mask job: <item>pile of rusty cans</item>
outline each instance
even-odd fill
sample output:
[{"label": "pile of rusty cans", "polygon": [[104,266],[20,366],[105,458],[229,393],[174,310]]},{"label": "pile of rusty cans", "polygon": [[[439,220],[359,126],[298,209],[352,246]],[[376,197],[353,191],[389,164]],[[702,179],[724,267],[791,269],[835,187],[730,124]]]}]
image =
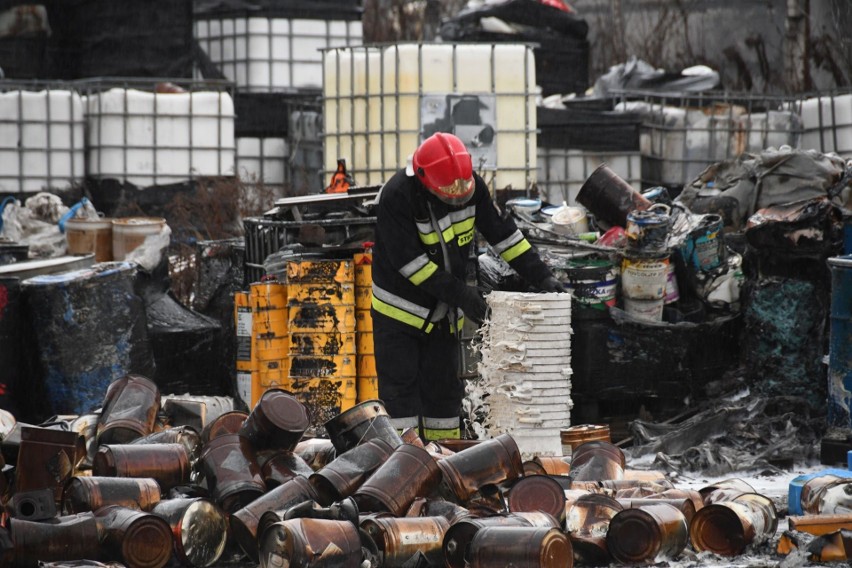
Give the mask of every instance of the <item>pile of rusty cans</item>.
[{"label": "pile of rusty cans", "polygon": [[312,421],[310,410],[292,391],[268,388],[249,412],[225,409],[184,422],[163,403],[156,385],[144,376],[128,375],[110,384],[99,412],[79,417],[62,417],[42,426],[14,425],[3,438],[5,515],[0,530],[1,566],[65,566],[82,561],[118,563],[131,568],[161,568],[170,562],[188,566],[209,566],[226,561],[259,563],[263,568],[445,566],[452,568],[505,566],[563,568],[575,565],[647,564],[680,557],[691,543],[693,549],[732,557],[773,536],[778,522],[774,504],[740,480],[730,480],[699,490],[678,490],[664,473],[628,469],[623,451],[606,440],[583,441],[571,449],[571,456],[537,456],[524,461],[513,436],[504,433],[487,440],[448,440],[424,443],[412,429],[398,433],[379,399],[363,401],[323,423],[328,437],[307,437]]}]

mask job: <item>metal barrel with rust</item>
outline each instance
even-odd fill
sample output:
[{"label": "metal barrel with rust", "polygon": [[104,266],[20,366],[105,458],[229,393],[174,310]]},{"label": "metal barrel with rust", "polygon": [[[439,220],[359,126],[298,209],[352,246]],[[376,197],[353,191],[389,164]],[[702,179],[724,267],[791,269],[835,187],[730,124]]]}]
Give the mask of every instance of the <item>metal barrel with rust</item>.
[{"label": "metal barrel with rust", "polygon": [[664,503],[672,506],[678,509],[684,516],[688,525],[695,514],[696,510],[695,506],[692,500],[687,498],[665,498],[653,496],[638,498],[624,498],[618,497],[617,500],[625,509],[640,508],[657,504]]},{"label": "metal barrel with rust", "polygon": [[353,495],[357,490],[377,468],[387,461],[394,451],[393,447],[381,438],[374,438],[345,452],[316,472],[310,475],[309,480],[315,488],[320,504],[327,505]]},{"label": "metal barrel with rust", "polygon": [[200,434],[202,448],[221,435],[238,434],[244,422],[250,416],[247,412],[239,410],[234,410],[223,413],[219,416],[205,425]]},{"label": "metal barrel with rust", "polygon": [[294,454],[298,455],[316,471],[320,469],[335,459],[336,451],[330,439],[324,438],[307,438],[299,442],[294,450]]},{"label": "metal barrel with rust", "polygon": [[173,550],[175,558],[183,565],[202,568],[216,563],[222,555],[226,547],[228,522],[224,513],[213,501],[205,498],[198,497],[194,498],[178,498],[161,501],[150,512],[163,519],[169,524],[173,538]]},{"label": "metal barrel with rust", "polygon": [[190,480],[191,466],[184,444],[131,444],[101,445],[94,457],[92,473],[96,476],[138,478],[154,478],[158,483],[163,493],[176,486],[185,484]]},{"label": "metal barrel with rust", "polygon": [[147,511],[153,508],[161,499],[161,492],[159,484],[153,478],[132,478],[85,476],[78,476],[70,478],[64,487],[62,501],[62,508],[65,513],[70,514],[96,510],[109,505],[115,505]]},{"label": "metal barrel with rust", "polygon": [[442,545],[449,523],[443,516],[432,517],[374,517],[363,520],[360,526],[373,540],[382,554],[383,566],[389,568],[401,568],[420,552],[429,565],[438,566],[444,563]]},{"label": "metal barrel with rust", "polygon": [[446,531],[442,545],[446,565],[450,568],[464,568],[469,559],[470,544],[477,533],[483,528],[495,526],[522,527],[559,528],[560,524],[553,516],[542,512],[528,512],[526,513],[515,513],[507,515],[477,518],[467,517],[452,523]]},{"label": "metal barrel with rust", "polygon": [[370,512],[389,512],[397,516],[403,516],[416,498],[429,496],[441,483],[441,471],[432,456],[424,449],[408,444],[404,444],[397,447],[384,463],[357,489],[353,496],[361,511]]},{"label": "metal barrel with rust", "polygon": [[731,478],[716,482],[710,485],[702,487],[699,492],[705,504],[711,504],[718,501],[729,500],[733,496],[744,493],[754,493],[755,489],[750,484],[743,480],[738,478]]},{"label": "metal barrel with rust", "polygon": [[268,511],[285,511],[295,505],[308,501],[317,501],[317,496],[313,488],[306,478],[298,476],[285,483],[265,493],[231,514],[229,524],[232,534],[242,550],[254,561],[258,561],[258,528],[261,516]]},{"label": "metal barrel with rust", "polygon": [[571,478],[576,481],[618,480],[623,478],[626,462],[625,457],[620,448],[608,442],[600,441],[590,441],[579,445],[574,450],[571,461]]},{"label": "metal barrel with rust", "polygon": [[267,489],[272,489],[284,483],[297,476],[308,477],[315,472],[306,461],[292,451],[283,450],[263,452],[258,454],[258,461],[261,468],[261,473]]},{"label": "metal barrel with rust", "polygon": [[615,515],[610,522],[606,537],[607,548],[614,559],[621,564],[637,564],[658,562],[660,558],[677,558],[688,543],[689,530],[687,520],[681,511],[670,504],[659,502],[657,503],[623,510]]},{"label": "metal barrel with rust", "polygon": [[97,444],[117,444],[128,443],[153,432],[161,397],[157,385],[151,380],[141,375],[129,374],[112,382],[107,388],[97,429]]},{"label": "metal barrel with rust", "polygon": [[[11,538],[12,556],[11,563],[6,565],[36,567],[41,562],[80,560],[98,558],[100,554],[100,546],[98,525],[92,512],[82,513],[58,517],[49,523],[29,521],[13,518],[8,519],[8,531]],[[9,543],[1,543],[4,553]]]},{"label": "metal barrel with rust", "polygon": [[829,474],[815,477],[805,482],[802,488],[800,498],[802,512],[810,514],[826,514],[845,513],[852,509],[852,499],[850,495],[852,491],[852,480]]},{"label": "metal barrel with rust", "polygon": [[266,489],[256,457],[256,453],[249,440],[237,434],[223,434],[207,443],[198,463],[198,471],[202,474],[215,501],[228,513],[233,513],[250,503],[263,494]]},{"label": "metal barrel with rust", "polygon": [[341,454],[373,438],[380,438],[395,448],[403,443],[401,436],[392,425],[389,416],[380,400],[368,400],[357,404],[327,421],[324,426],[337,452]]},{"label": "metal barrel with rust", "polygon": [[575,556],[580,564],[599,565],[606,565],[612,560],[608,550],[605,537],[611,521],[614,516],[623,510],[623,506],[614,498],[600,493],[590,493],[578,497],[568,510],[566,518],[565,527],[571,538]]},{"label": "metal barrel with rust", "polygon": [[256,450],[272,449],[292,451],[310,425],[310,418],[304,405],[291,393],[281,389],[274,388],[265,391],[240,428],[239,434],[249,440]]},{"label": "metal barrel with rust", "polygon": [[442,485],[449,496],[463,503],[469,499],[482,487],[486,485],[513,481],[523,476],[523,464],[520,451],[513,437],[508,434],[501,434],[496,437],[482,442],[436,462],[443,475]]},{"label": "metal barrel with rust", "polygon": [[743,493],[725,500],[706,505],[695,514],[689,528],[690,539],[693,547],[697,552],[710,551],[721,556],[736,556],[743,553],[747,546],[765,541],[773,536],[777,528],[777,512],[771,498],[755,493]]},{"label": "metal barrel with rust", "polygon": [[542,511],[550,514],[559,521],[560,525],[564,522],[566,514],[566,495],[560,484],[552,478],[544,475],[534,475],[519,479],[510,488],[508,494],[508,506],[510,512],[523,512]]},{"label": "metal barrel with rust", "polygon": [[563,532],[555,528],[494,526],[482,528],[475,536],[470,545],[469,560],[469,568],[491,568],[497,566],[510,566],[518,568],[572,568],[574,559],[571,541]]},{"label": "metal barrel with rust", "polygon": [[194,463],[200,455],[201,445],[201,438],[199,433],[194,428],[187,426],[176,426],[159,431],[137,439],[131,442],[131,445],[164,444],[180,444],[184,446],[191,463]]},{"label": "metal barrel with rust", "polygon": [[119,506],[109,506],[94,511],[100,535],[102,555],[111,560],[120,562],[128,568],[163,568],[172,556],[173,544],[172,532],[169,525],[164,519],[152,514]]},{"label": "metal barrel with rust", "polygon": [[295,518],[273,524],[259,537],[257,554],[261,568],[278,568],[284,566],[311,568],[331,567],[338,568],[359,568],[362,563],[362,541],[357,527],[352,522],[305,518]]}]

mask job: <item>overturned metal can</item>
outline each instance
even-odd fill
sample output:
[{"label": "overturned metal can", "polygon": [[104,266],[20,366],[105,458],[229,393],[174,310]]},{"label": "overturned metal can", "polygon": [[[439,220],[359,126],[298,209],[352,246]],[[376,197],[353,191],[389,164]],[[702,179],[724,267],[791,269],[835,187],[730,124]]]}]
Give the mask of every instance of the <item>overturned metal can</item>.
[{"label": "overturned metal can", "polygon": [[468,517],[451,524],[446,531],[442,545],[446,565],[450,568],[464,568],[469,559],[470,545],[477,533],[483,528],[496,526],[521,527],[559,528],[560,524],[554,517],[546,513],[536,512],[534,513],[521,513],[499,516],[476,518]]},{"label": "overturned metal can", "polygon": [[202,445],[205,446],[212,441],[222,435],[237,434],[240,430],[244,422],[249,416],[245,411],[233,410],[222,414],[204,426],[200,434]]},{"label": "overturned metal can", "polygon": [[403,441],[396,429],[392,426],[389,416],[380,400],[368,400],[357,404],[327,421],[324,427],[338,453],[342,453],[368,440],[375,438],[380,438],[394,448],[402,445]]},{"label": "overturned metal can", "polygon": [[224,512],[212,501],[202,498],[191,498],[187,499],[171,499],[159,502],[150,512],[163,519],[169,524],[173,538],[173,549],[176,559],[183,565],[202,567],[209,566],[217,562],[224,552],[227,540],[228,525]]},{"label": "overturned metal can", "polygon": [[497,484],[517,479],[523,476],[523,464],[518,446],[510,434],[502,434],[496,437],[478,444],[438,461],[438,466],[443,474],[443,483],[449,495],[462,502],[468,501],[482,486],[489,484]]},{"label": "overturned metal can", "polygon": [[532,460],[532,462],[540,467],[544,475],[568,475],[571,470],[571,459],[563,456],[535,456]]},{"label": "overturned metal can", "polygon": [[362,561],[361,537],[356,526],[350,522],[319,519],[299,518],[284,521],[271,525],[260,537],[258,549],[259,560],[261,568],[279,568],[287,566],[308,568],[321,567],[348,568],[360,568]]},{"label": "overturned metal can", "polygon": [[688,544],[688,525],[686,519],[679,509],[665,503],[658,503],[637,508],[626,509],[616,514],[610,522],[606,537],[607,547],[612,557],[621,564],[656,563],[658,558],[676,558]]},{"label": "overturned metal can", "polygon": [[99,558],[100,548],[98,525],[92,512],[58,517],[53,522],[35,522],[13,518],[9,520],[8,526],[13,548],[13,565],[18,566],[37,566],[39,562],[79,560],[95,558]]},{"label": "overturned metal can", "polygon": [[623,452],[616,446],[610,443],[602,441],[590,441],[577,446],[572,456],[571,465],[571,476],[573,480],[578,481],[618,480],[623,478],[626,461]]},{"label": "overturned metal can", "polygon": [[552,515],[560,524],[565,521],[566,509],[566,495],[560,484],[549,476],[535,475],[518,479],[509,490],[508,499],[508,507],[511,512],[525,512],[542,511]]},{"label": "overturned metal can", "polygon": [[726,501],[737,495],[745,493],[754,493],[755,489],[744,480],[737,478],[732,478],[717,482],[711,485],[706,486],[700,489],[699,492],[705,504],[710,504],[721,501]]},{"label": "overturned metal can", "polygon": [[432,456],[424,449],[408,444],[404,444],[397,447],[391,455],[357,490],[353,496],[361,511],[372,512],[386,511],[402,517],[416,498],[428,496],[437,487],[441,480],[441,471]]},{"label": "overturned metal can", "polygon": [[257,456],[261,464],[261,472],[267,489],[272,489],[288,481],[294,477],[300,476],[308,478],[314,473],[310,466],[299,456],[291,451],[281,450],[270,454],[271,455]]},{"label": "overturned metal can", "polygon": [[238,433],[250,440],[256,450],[272,449],[292,451],[310,425],[310,419],[306,408],[293,394],[281,389],[268,389],[262,396],[243,423]]},{"label": "overturned metal can", "polygon": [[160,488],[156,480],[149,478],[129,478],[86,476],[72,477],[65,485],[62,500],[62,508],[65,513],[70,514],[92,511],[111,505],[115,505],[147,511],[153,508],[161,499],[161,493]]},{"label": "overturned metal can", "polygon": [[198,468],[204,477],[215,501],[228,513],[232,513],[246,506],[264,493],[266,489],[256,458],[255,451],[248,440],[237,434],[223,434],[208,442],[198,463]]},{"label": "overturned metal can", "polygon": [[617,498],[617,501],[626,509],[642,508],[653,505],[664,503],[677,508],[685,518],[688,526],[696,511],[694,503],[689,499],[685,498],[679,499],[660,498],[653,496],[639,498]]},{"label": "overturned metal can", "polygon": [[164,493],[173,487],[187,483],[190,478],[191,468],[188,455],[184,444],[119,444],[117,445],[101,445],[95,455],[93,462],[93,475],[111,477],[144,478],[154,478]]},{"label": "overturned metal can", "polygon": [[317,493],[319,502],[326,505],[353,495],[368,477],[393,454],[394,448],[384,440],[380,438],[375,438],[356,446],[340,455],[320,470],[312,474],[309,478]]},{"label": "overturned metal can", "polygon": [[107,389],[97,429],[97,444],[124,444],[153,432],[160,403],[160,393],[155,383],[142,375],[129,374],[109,384]]},{"label": "overturned metal can", "polygon": [[824,475],[808,480],[802,487],[800,498],[801,507],[803,512],[816,515],[846,513],[852,509],[852,480],[832,475]]},{"label": "overturned metal can", "polygon": [[293,452],[298,455],[316,471],[320,469],[335,459],[337,452],[330,439],[324,438],[311,438],[299,442]]},{"label": "overturned metal can", "polygon": [[361,527],[373,539],[382,555],[382,566],[389,568],[399,568],[403,566],[419,553],[423,555],[426,561],[431,565],[435,566],[442,565],[444,561],[442,547],[444,537],[450,523],[442,516],[409,518],[377,517],[367,519],[361,523]]},{"label": "overturned metal can", "polygon": [[165,429],[134,440],[131,444],[136,445],[159,444],[180,444],[185,447],[191,463],[194,463],[199,457],[201,450],[201,438],[199,432],[188,426],[178,426]]},{"label": "overturned metal can", "polygon": [[266,493],[232,514],[229,520],[232,535],[245,553],[257,562],[258,536],[258,528],[260,519],[265,511],[284,511],[293,506],[308,501],[314,501],[318,498],[313,488],[305,477],[295,477],[294,478]]},{"label": "overturned metal can", "polygon": [[112,560],[120,561],[128,568],[161,568],[167,564],[172,554],[173,541],[170,527],[165,520],[155,515],[119,506],[108,506],[95,511],[95,516],[101,537],[102,555]]},{"label": "overturned metal can", "polygon": [[469,564],[470,568],[492,568],[496,566],[510,566],[518,568],[572,568],[574,557],[571,543],[566,535],[558,529],[553,528],[523,527],[486,527],[478,531],[470,545]]},{"label": "overturned metal can", "polygon": [[578,497],[568,511],[566,518],[565,527],[570,536],[575,556],[579,564],[600,565],[610,564],[611,558],[606,543],[606,535],[612,518],[624,509],[613,497],[598,493],[590,493]]},{"label": "overturned metal can", "polygon": [[690,541],[697,552],[708,550],[722,556],[735,556],[743,553],[747,546],[765,541],[774,535],[777,528],[777,513],[773,502],[767,497],[754,493],[743,493],[728,501],[722,501],[705,506],[695,514],[689,528]]}]

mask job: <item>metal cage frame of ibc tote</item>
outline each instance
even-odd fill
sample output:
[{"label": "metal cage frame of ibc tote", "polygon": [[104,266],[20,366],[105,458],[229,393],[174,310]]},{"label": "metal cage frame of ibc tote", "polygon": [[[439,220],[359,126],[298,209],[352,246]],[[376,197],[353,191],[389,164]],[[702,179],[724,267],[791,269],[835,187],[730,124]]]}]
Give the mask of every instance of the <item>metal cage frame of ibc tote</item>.
[{"label": "metal cage frame of ibc tote", "polygon": [[[22,199],[42,191],[58,191],[67,190],[82,183],[85,177],[85,154],[86,150],[85,131],[86,121],[84,104],[73,82],[63,81],[29,80],[5,79],[0,81],[0,97],[6,96],[10,93],[17,91],[17,116],[10,119],[0,115],[0,133],[8,128],[17,128],[17,137],[15,147],[4,147],[0,141],[0,157],[8,151],[17,153],[17,172],[8,171],[0,159],[0,195],[10,196]],[[55,126],[69,128],[69,146],[56,151],[70,154],[70,173],[66,176],[60,176],[53,169],[53,160],[49,159],[44,160],[46,171],[44,175],[37,174],[25,165],[26,153],[46,153],[50,159],[54,150]],[[38,93],[46,91],[44,119],[24,118],[24,92]],[[51,115],[50,96],[52,92],[67,92],[71,95],[68,100],[69,111],[67,120],[56,120]],[[25,146],[25,131],[28,125],[45,125],[45,146],[31,147]],[[79,100],[79,119],[74,118],[74,96]],[[27,189],[27,181],[35,180],[43,182],[33,189]],[[79,141],[75,135],[75,128],[79,128]],[[16,189],[7,186],[7,182]]]},{"label": "metal cage frame of ibc tote", "polygon": [[[230,97],[232,110],[235,89],[232,83],[217,79],[206,80],[179,78],[96,77],[72,81],[73,86],[87,99],[115,88],[124,90],[123,111],[118,113],[103,113],[103,99],[98,98],[97,116],[98,144],[94,146],[89,121],[93,119],[86,103],[86,174],[88,179],[103,180],[110,179],[143,187],[177,183],[191,182],[212,175],[199,173],[193,163],[193,154],[202,147],[194,145],[192,120],[217,120],[217,142],[215,148],[217,169],[221,169],[225,154],[230,152],[236,159],[236,142],[233,129],[230,134],[233,143],[227,147],[223,140],[222,120],[229,117],[223,114],[223,92]],[[174,85],[190,95],[202,92],[218,92],[217,112],[204,114],[193,113],[193,97],[189,96],[189,111],[185,116],[157,114],[159,97],[166,97],[185,93],[157,92],[158,85]],[[122,128],[122,144],[102,144],[104,117],[119,117],[124,120],[135,117],[146,118],[154,116],[152,143],[148,145],[135,145],[128,138],[128,126]],[[157,142],[157,119],[164,116],[183,118],[191,122],[188,130],[189,142],[187,146],[165,146]],[[181,174],[170,174],[157,171],[157,156],[161,151],[188,150],[189,168],[185,177]],[[148,174],[132,174],[128,172],[128,153],[151,151],[153,172],[150,176],[154,182],[150,184],[137,184],[129,178],[141,178]],[[131,89],[153,95],[153,114],[128,112],[128,93]],[[122,157],[121,171],[104,172],[101,163],[104,150],[119,150]],[[236,177],[235,166],[231,165],[230,171],[224,172],[220,171],[212,177]],[[93,166],[90,154],[97,150],[97,167]],[[212,149],[206,145],[203,150],[208,152]]]},{"label": "metal cage frame of ibc tote", "polygon": [[[492,192],[505,189],[521,190],[528,195],[536,189],[536,124],[535,101],[537,93],[533,44],[525,43],[404,43],[374,44],[323,49],[324,82],[323,86],[325,177],[333,175],[338,157],[346,159],[347,169],[361,185],[382,184],[403,166],[425,136],[421,104],[423,96],[452,95],[491,95],[505,98],[514,97],[523,99],[523,128],[501,128],[495,119],[494,140],[514,135],[528,139],[523,148],[523,165],[504,167],[498,152],[496,165],[485,170],[478,168],[474,157],[474,170],[482,175]],[[478,48],[490,48],[490,83],[476,90],[460,90],[459,53]],[[450,91],[424,90],[424,50],[432,48],[452,48]],[[524,47],[524,90],[500,92],[498,88],[498,51],[519,47]],[[401,50],[417,48],[417,76],[415,89],[399,89],[399,82],[388,78],[399,79],[403,68]],[[403,101],[415,100],[417,115],[415,128],[401,126]],[[501,173],[524,175],[524,187],[496,187]],[[364,78],[359,81],[355,62],[357,54],[363,57]],[[351,51],[347,69],[341,64],[343,51]],[[364,153],[363,163],[353,160],[352,156],[360,148]],[[370,100],[379,101],[378,109],[371,109]],[[360,128],[355,124],[359,117],[363,118],[364,126]],[[378,61],[378,68],[371,67],[371,60]],[[343,83],[342,77],[349,77],[348,85]],[[334,77],[333,86],[326,80]]]},{"label": "metal cage frame of ibc tote", "polygon": [[[802,117],[802,145],[804,149],[812,148],[824,153],[834,152],[846,160],[852,159],[852,88],[835,89],[821,92],[809,92],[798,95],[795,101],[790,106]],[[816,116],[811,116],[811,106],[816,106]],[[845,135],[845,139],[841,140],[841,133]]]},{"label": "metal cage frame of ibc tote", "polygon": [[[800,146],[803,130],[797,107],[800,95],[767,95],[714,91],[690,93],[666,93],[622,90],[611,93],[613,106],[624,111],[643,113],[640,151],[642,158],[642,188],[662,186],[678,191],[697,177],[707,167],[720,161],[733,159],[745,152],[757,153],[767,147],[780,145],[766,142],[772,137],[788,137],[786,143],[795,149]],[[760,124],[754,123],[753,114],[786,113],[798,116],[798,124],[790,124],[790,128],[776,128],[767,118]],[[705,128],[689,124],[685,114],[691,111],[703,112],[707,120]],[[682,125],[667,125],[666,109],[674,109],[684,112]],[[706,136],[709,143],[702,153],[698,147],[690,143],[689,134]],[[751,145],[756,135],[764,143],[758,148]],[[675,142],[674,147],[668,145],[672,138]],[[638,110],[643,104],[645,110]]]}]

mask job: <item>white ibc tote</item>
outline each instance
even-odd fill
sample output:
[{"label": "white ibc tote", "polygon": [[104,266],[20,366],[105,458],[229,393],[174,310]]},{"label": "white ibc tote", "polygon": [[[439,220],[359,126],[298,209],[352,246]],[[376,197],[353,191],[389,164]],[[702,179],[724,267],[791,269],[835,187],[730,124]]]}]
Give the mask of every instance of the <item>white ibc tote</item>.
[{"label": "white ibc tote", "polygon": [[484,427],[490,438],[507,432],[514,437],[523,455],[561,455],[561,430],[570,426],[570,411],[573,405],[571,397],[571,295],[567,293],[524,293],[495,291],[486,296],[491,314],[483,332],[479,370],[481,378],[480,388],[489,395],[484,400],[486,415]]},{"label": "white ibc tote", "polygon": [[[359,185],[380,185],[401,168],[433,125],[440,122],[434,117],[445,111],[447,120],[438,130],[457,134],[473,153],[475,170],[482,174],[492,189],[527,189],[536,179],[536,84],[533,49],[524,44],[402,44],[384,47],[354,47],[325,50],[323,86],[325,134],[324,139],[325,174],[330,175],[336,168],[337,159],[343,158]],[[477,106],[464,119],[453,115],[460,102]]]}]

